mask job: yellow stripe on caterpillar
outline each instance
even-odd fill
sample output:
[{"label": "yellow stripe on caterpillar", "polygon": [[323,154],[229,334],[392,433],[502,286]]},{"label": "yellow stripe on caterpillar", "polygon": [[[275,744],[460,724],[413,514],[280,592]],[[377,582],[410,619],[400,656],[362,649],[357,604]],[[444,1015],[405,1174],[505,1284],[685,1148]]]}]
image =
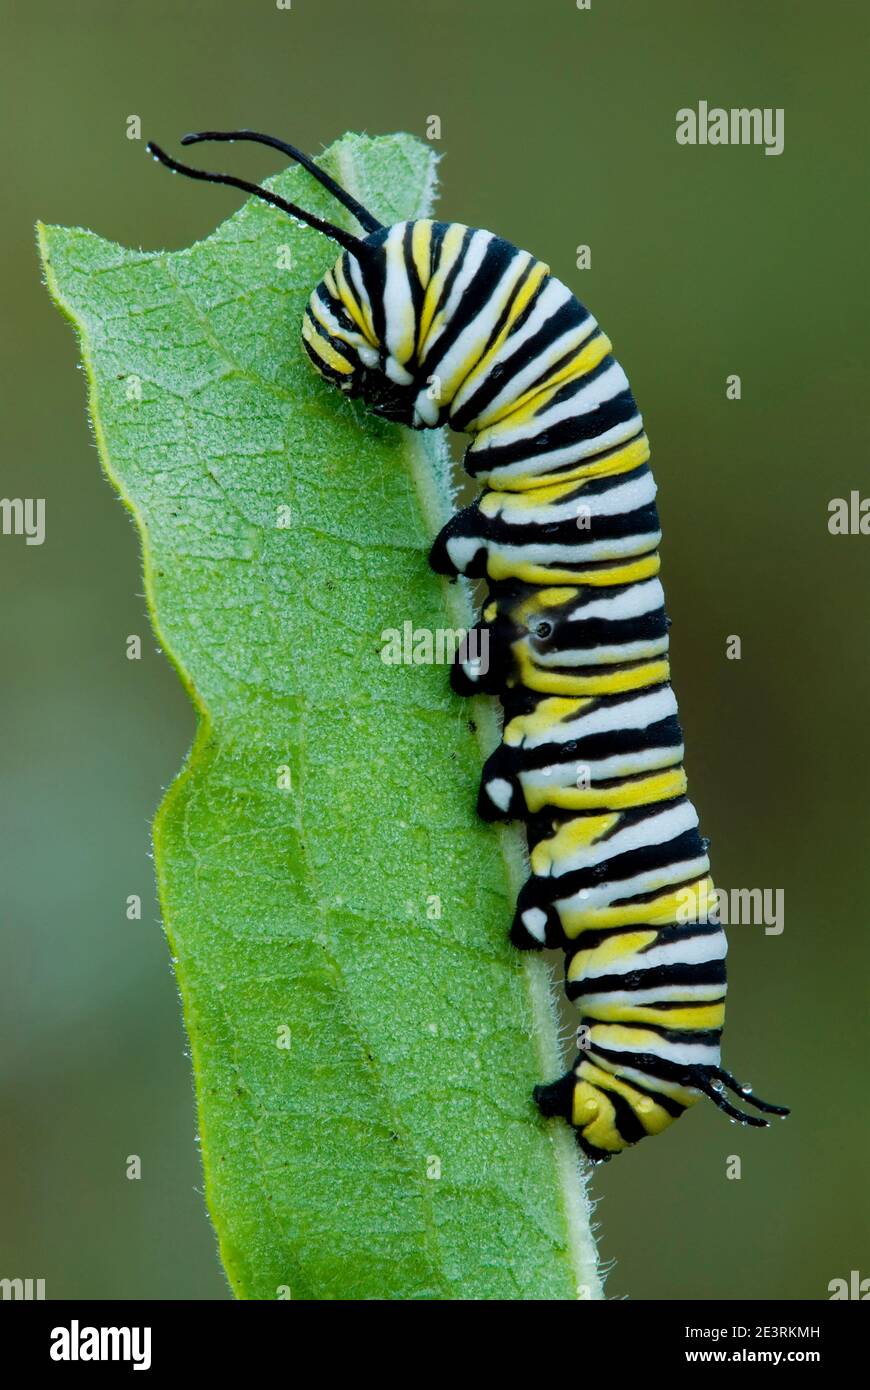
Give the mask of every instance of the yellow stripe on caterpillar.
[{"label": "yellow stripe on caterpillar", "polygon": [[559,724],[577,717],[594,704],[593,699],[565,699],[558,697],[544,698],[531,713],[515,717],[506,725],[503,735],[503,741],[510,746],[518,746],[525,739],[548,733]]},{"label": "yellow stripe on caterpillar", "polygon": [[[688,1002],[684,1007],[662,1009],[653,1005],[636,1005],[628,1003],[609,1003],[603,999],[590,1006],[584,1001],[583,1017],[585,1022],[620,1023],[649,1023],[673,1029],[702,1030],[722,1029],[724,1023],[725,1003],[709,1003],[693,1004]],[[687,994],[692,986],[686,986]]]},{"label": "yellow stripe on caterpillar", "polygon": [[[619,449],[600,456],[582,460],[572,467],[552,473],[518,474],[499,480],[500,490],[521,493],[552,485],[559,481],[564,482],[614,476],[632,470],[650,458],[650,448],[647,436],[643,433]],[[484,472],[479,475],[481,483],[486,483],[489,475]]]},{"label": "yellow stripe on caterpillar", "polygon": [[657,575],[660,569],[660,560],[657,550],[637,560],[600,569],[582,568],[582,564],[572,569],[559,569],[505,559],[496,549],[488,552],[487,569],[488,577],[496,582],[514,578],[529,584],[584,584],[594,587],[608,587],[622,585]]},{"label": "yellow stripe on caterpillar", "polygon": [[516,642],[514,646],[518,671],[514,682],[532,691],[563,696],[576,695],[599,697],[636,691],[669,681],[670,670],[668,660],[664,658],[631,666],[620,667],[607,674],[571,674],[569,670],[562,670],[536,667],[525,642]]},{"label": "yellow stripe on caterpillar", "polygon": [[442,290],[460,251],[467,228],[461,224],[454,223],[450,225],[442,240],[438,264],[426,288],[419,318],[418,340],[420,357],[424,359],[432,338],[437,334],[443,324],[444,317],[443,311],[436,313]]},{"label": "yellow stripe on caterpillar", "polygon": [[566,981],[575,982],[583,979],[588,966],[593,961],[598,966],[605,966],[638,952],[655,943],[658,934],[656,930],[645,929],[634,932],[615,933],[593,948],[578,950],[572,957],[566,973]]},{"label": "yellow stripe on caterpillar", "polygon": [[344,273],[343,263],[340,259],[334,268],[333,273],[339,301],[362,333],[370,347],[377,349],[379,345],[373,325],[369,308],[358,297],[354,287],[349,283]]},{"label": "yellow stripe on caterpillar", "polygon": [[553,837],[539,841],[532,851],[529,861],[535,876],[547,876],[561,863],[570,858],[577,849],[589,847],[602,837],[608,834],[619,824],[620,814],[592,815],[575,818],[565,822]]},{"label": "yellow stripe on caterpillar", "polygon": [[684,795],[687,789],[687,779],[682,766],[649,776],[640,777],[608,786],[544,787],[529,785],[521,773],[519,778],[528,809],[534,813],[546,807],[580,811],[602,809],[615,810],[646,805]]},{"label": "yellow stripe on caterpillar", "polygon": [[[560,915],[563,929],[567,938],[574,939],[585,930],[598,930],[632,925],[638,919],[638,904],[629,905],[589,908],[582,905],[577,909],[563,905]],[[713,884],[708,876],[693,885],[681,887],[645,901],[642,906],[644,923],[657,927],[680,924],[684,920],[681,914],[685,911],[686,894],[691,893],[700,903],[712,905]]]},{"label": "yellow stripe on caterpillar", "polygon": [[537,382],[518,398],[509,409],[503,409],[481,428],[478,437],[482,447],[501,442],[499,436],[528,423],[547,406],[558,391],[569,382],[586,375],[597,367],[612,349],[612,344],[606,334],[600,333],[589,341],[570,362],[548,379],[545,385]]},{"label": "yellow stripe on caterpillar", "polygon": [[312,320],[305,319],[302,330],[304,339],[330,370],[347,376],[352,373],[352,366],[348,359],[341,355],[314,325]]}]

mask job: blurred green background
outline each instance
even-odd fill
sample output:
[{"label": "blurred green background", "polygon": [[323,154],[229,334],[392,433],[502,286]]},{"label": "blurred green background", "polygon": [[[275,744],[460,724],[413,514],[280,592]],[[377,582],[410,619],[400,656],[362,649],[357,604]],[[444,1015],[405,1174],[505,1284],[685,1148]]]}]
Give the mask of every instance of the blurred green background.
[{"label": "blurred green background", "polygon": [[[828,500],[870,485],[863,453],[866,406],[866,10],[863,5],[701,0],[595,0],[587,13],[570,0],[295,0],[283,11],[272,0],[7,3],[2,85],[7,205],[0,262],[4,283],[2,496],[46,498],[48,536],[42,548],[0,536],[3,803],[2,822],[0,1277],[45,1277],[48,1297],[227,1298],[202,1200],[191,1086],[175,986],[157,915],[149,850],[149,820],[193,737],[193,712],[147,627],[134,530],[101,473],[87,424],[75,342],[41,286],[31,230],[35,219],[88,226],[129,246],[177,248],[205,234],[240,202],[235,194],[169,179],[145,158],[144,137],[169,144],[188,128],[251,125],[317,150],[346,129],[425,132],[429,115],[442,118],[440,215],[491,228],[538,254],[589,304],[612,338],[646,417],[659,487],[675,681],[687,737],[690,788],[712,842],[717,884],[785,890],[785,932],[732,928],[726,1064],[796,1113],[771,1133],[736,1130],[709,1106],[593,1177],[610,1298],[826,1298],[829,1280],[870,1269],[867,1235],[867,751],[870,537],[829,535]],[[785,108],[785,150],[677,147],[674,112],[701,99],[713,105]],[[236,171],[259,177],[279,167],[262,149],[225,152]],[[145,638],[141,662],[124,657],[130,633]],[[742,376],[742,400],[725,401],[727,374]],[[142,921],[125,919],[131,893],[143,895]],[[128,1154],[142,1156],[142,1181],[126,1180]],[[143,142],[126,138],[129,115],[142,117]],[[575,268],[579,243],[591,245],[592,269]],[[725,659],[730,634],[742,637],[742,660]],[[743,1158],[740,1181],[725,1178],[730,1154]]]}]

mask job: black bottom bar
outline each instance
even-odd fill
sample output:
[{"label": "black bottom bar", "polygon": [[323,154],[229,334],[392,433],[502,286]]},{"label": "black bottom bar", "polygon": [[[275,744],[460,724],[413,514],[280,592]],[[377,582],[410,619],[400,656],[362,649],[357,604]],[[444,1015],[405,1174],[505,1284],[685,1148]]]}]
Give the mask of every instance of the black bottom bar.
[{"label": "black bottom bar", "polygon": [[[17,1367],[16,1384],[32,1369],[61,1380],[82,1375],[95,1379],[106,1369],[113,1375],[156,1376],[219,1373],[223,1380],[237,1371],[249,1377],[254,1367],[319,1379],[320,1350],[328,1350],[322,1373],[333,1378],[345,1354],[356,1376],[364,1366],[388,1374],[408,1354],[407,1372],[416,1378],[419,1368],[409,1342],[391,1341],[408,1314],[386,1314],[382,1330],[373,1325],[371,1305],[354,1305],[281,1303],[185,1302],[6,1302],[0,1302],[5,1364]],[[682,1365],[704,1373],[708,1366],[809,1366],[830,1375],[862,1360],[866,1321],[857,1298],[840,1301],[740,1302],[583,1302],[571,1311],[571,1345],[582,1346],[583,1380],[589,1385],[592,1371],[620,1376],[655,1365],[657,1378]],[[528,1319],[506,1324],[504,1337],[482,1336],[491,1316],[496,1330],[508,1304],[477,1312],[463,1340],[463,1358],[484,1346],[489,1374],[500,1346],[513,1357],[532,1328]],[[441,1348],[448,1370],[458,1350],[452,1338],[433,1337],[457,1316],[460,1329],[465,1313],[444,1311],[425,1314],[436,1319],[436,1327],[404,1324],[406,1330],[425,1334],[425,1371],[431,1376]],[[544,1356],[542,1339],[534,1336],[522,1351],[527,1361]],[[336,1340],[342,1321],[352,1330],[359,1316],[359,1333],[352,1342]]]}]

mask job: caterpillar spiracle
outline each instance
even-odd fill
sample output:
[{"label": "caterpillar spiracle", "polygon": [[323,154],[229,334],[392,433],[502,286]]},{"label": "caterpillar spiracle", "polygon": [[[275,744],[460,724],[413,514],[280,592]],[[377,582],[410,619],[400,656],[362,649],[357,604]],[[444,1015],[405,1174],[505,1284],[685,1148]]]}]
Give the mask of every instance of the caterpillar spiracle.
[{"label": "caterpillar spiracle", "polygon": [[521,819],[527,829],[531,874],[518,900],[511,938],[520,949],[562,948],[566,957],[566,991],[579,1010],[579,1054],[567,1074],[534,1091],[541,1112],[566,1118],[586,1155],[598,1162],[665,1128],[702,1096],[745,1125],[768,1124],[729,1101],[728,1090],[759,1111],[783,1116],[788,1110],[760,1100],[720,1065],[726,987],[726,941],[716,910],[707,846],[687,791],[683,743],[668,664],[669,627],[659,575],[660,532],[647,436],[627,379],[596,319],[541,261],[488,231],[427,219],[384,226],[305,154],[269,135],[238,131],[191,134],[181,142],[249,140],[273,146],[304,166],[359,222],[365,237],[354,236],[253,183],[180,165],[153,144],[149,152],[175,172],[251,192],[328,235],[343,251],[312,293],[302,323],[303,344],[320,375],[379,415],[418,430],[445,425],[471,436],[463,467],[483,487],[478,499],[451,519],[433,544],[430,562],[440,574],[485,579],[490,585],[477,628],[486,630],[491,661],[486,670],[462,653],[450,676],[456,692],[496,694],[505,708],[502,741],[484,767],[477,808],[485,819]]}]

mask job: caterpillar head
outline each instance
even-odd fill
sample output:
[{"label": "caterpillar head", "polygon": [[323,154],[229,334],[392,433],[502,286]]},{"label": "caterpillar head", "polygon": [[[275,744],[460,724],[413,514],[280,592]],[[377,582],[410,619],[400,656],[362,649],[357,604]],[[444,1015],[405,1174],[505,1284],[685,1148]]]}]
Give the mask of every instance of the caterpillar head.
[{"label": "caterpillar head", "polygon": [[153,157],[172,171],[194,179],[238,187],[315,228],[342,247],[342,255],[313,291],[303,318],[302,335],[306,350],[319,374],[351,397],[360,398],[369,410],[384,418],[419,428],[436,423],[439,411],[416,386],[414,376],[404,364],[413,354],[413,344],[390,342],[391,335],[384,323],[383,301],[387,296],[387,243],[390,237],[414,238],[414,227],[431,229],[433,223],[400,223],[388,229],[307,155],[275,137],[247,130],[225,132],[209,131],[185,135],[180,143],[251,141],[277,148],[307,169],[358,221],[366,235],[358,237],[262,187],[236,177],[197,169],[175,160],[151,141],[146,148]]},{"label": "caterpillar head", "polygon": [[[382,418],[413,427],[424,424],[416,409],[417,390],[414,375],[385,344],[384,312],[381,297],[386,281],[386,243],[395,229],[379,229],[360,243],[356,251],[345,250],[312,292],[301,323],[303,345],[316,370],[324,379],[352,398],[360,399],[366,408]],[[396,224],[400,234],[405,226],[412,229],[414,224]]]}]

